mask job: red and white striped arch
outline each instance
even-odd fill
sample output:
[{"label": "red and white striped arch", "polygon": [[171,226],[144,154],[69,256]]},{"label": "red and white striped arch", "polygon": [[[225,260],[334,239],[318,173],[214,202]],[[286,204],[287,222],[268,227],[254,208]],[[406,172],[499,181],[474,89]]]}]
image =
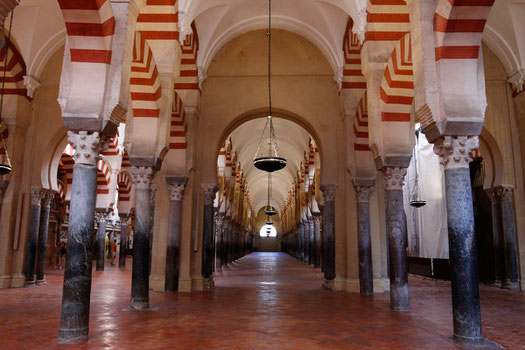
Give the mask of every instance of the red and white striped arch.
[{"label": "red and white striped arch", "polygon": [[97,194],[109,194],[110,175],[110,169],[107,163],[104,159],[100,159],[97,163]]},{"label": "red and white striped arch", "polygon": [[184,150],[187,148],[186,137],[186,130],[184,114],[184,110],[182,101],[176,92],[174,92],[174,97],[171,122],[169,144],[169,149],[178,150]]},{"label": "red and white striped arch", "polygon": [[117,183],[119,187],[119,203],[120,201],[129,202],[130,200],[131,193],[132,187],[132,182],[130,174],[126,171],[121,171],[118,175],[117,179]]},{"label": "red and white striped arch", "polygon": [[121,169],[124,170],[130,170],[131,168],[131,166],[129,156],[127,150],[124,149],[124,151],[122,157]]},{"label": "red and white striped arch", "polygon": [[159,100],[162,94],[160,82],[154,57],[148,43],[140,33],[136,31],[133,52],[133,60],[131,66],[130,89],[134,117],[149,117],[158,118],[160,113]]},{"label": "red and white striped arch", "polygon": [[58,180],[57,179],[58,194],[61,202],[63,203],[65,202],[66,194],[66,187],[64,183],[62,181]]},{"label": "red and white striped arch", "polygon": [[361,59],[361,45],[357,35],[352,32],[353,22],[351,18],[349,18],[347,24],[343,41],[344,63],[342,89],[351,89],[366,90],[366,80],[362,72]]},{"label": "red and white striped arch", "polygon": [[372,42],[396,42],[403,36],[410,31],[410,20],[408,7],[405,0],[368,0],[367,7],[367,30],[365,36],[365,41]]},{"label": "red and white striped arch", "polygon": [[109,65],[111,61],[112,52],[111,48],[112,44],[112,38],[115,32],[115,20],[110,0],[58,0],[65,22],[71,55],[71,61],[74,62],[100,64],[105,64]]},{"label": "red and white striped arch", "polygon": [[118,130],[117,132],[113,138],[111,138],[108,149],[107,149],[101,153],[104,156],[115,156],[119,155],[118,145],[119,141],[119,135]]},{"label": "red and white striped arch", "polygon": [[136,31],[140,32],[143,37],[147,40],[166,40],[170,41],[179,39],[177,24],[178,20],[178,7],[177,0],[146,0],[146,6],[140,9],[140,13],[137,19]]},{"label": "red and white striped arch", "polygon": [[367,94],[366,91],[360,102],[356,112],[356,116],[354,121],[353,130],[355,138],[354,139],[354,151],[370,151],[369,144],[368,116]]},{"label": "red and white striped arch", "polygon": [[381,107],[381,118],[382,122],[410,122],[410,114],[414,97],[414,90],[412,60],[411,45],[411,37],[409,32],[399,40],[393,50],[390,58],[386,67],[380,89]]},{"label": "red and white striped arch", "polygon": [[196,27],[194,23],[192,23],[192,33],[188,35],[184,38],[180,38],[180,43],[182,48],[182,52],[180,72],[180,77],[175,79],[174,90],[200,90],[199,83],[197,62],[197,58],[199,46],[199,41]]},{"label": "red and white striped arch", "polygon": [[[5,81],[5,86],[3,91],[4,95],[16,95],[23,96],[29,99],[27,95],[27,90],[24,85],[23,81],[26,74],[26,65],[20,53],[14,44],[10,41],[9,46],[5,45],[0,51],[0,73],[3,77],[4,71],[6,76]],[[6,50],[7,52],[7,67],[5,64],[5,60]]]},{"label": "red and white striped arch", "polygon": [[[73,151],[69,152],[67,148],[72,149],[70,145],[68,145],[65,150],[60,159],[59,165],[59,176],[64,175],[65,177],[64,183],[65,187],[64,192],[64,199],[68,202],[71,198],[71,190],[73,179],[73,169],[75,162],[72,156]],[[60,172],[61,171],[65,172],[62,174]]]}]

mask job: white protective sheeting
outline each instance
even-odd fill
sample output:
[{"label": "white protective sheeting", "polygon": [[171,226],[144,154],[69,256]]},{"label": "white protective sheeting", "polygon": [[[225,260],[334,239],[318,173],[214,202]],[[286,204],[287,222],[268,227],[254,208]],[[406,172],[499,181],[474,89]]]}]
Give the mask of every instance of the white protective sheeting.
[{"label": "white protective sheeting", "polygon": [[[430,258],[449,258],[445,187],[443,167],[439,164],[439,158],[433,151],[433,145],[428,142],[424,134],[420,133],[419,138],[415,146],[413,156],[405,178],[404,195],[404,205],[407,218],[408,238],[409,256],[416,256],[419,249],[419,257]],[[417,170],[420,193],[419,197],[426,201],[426,205],[419,208],[411,207],[409,201],[417,195],[416,168]]]}]

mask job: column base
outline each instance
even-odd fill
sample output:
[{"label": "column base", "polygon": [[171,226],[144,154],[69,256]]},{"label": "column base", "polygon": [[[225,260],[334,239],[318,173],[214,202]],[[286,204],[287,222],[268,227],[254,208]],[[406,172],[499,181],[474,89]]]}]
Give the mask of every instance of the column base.
[{"label": "column base", "polygon": [[206,292],[206,290],[210,290],[214,289],[214,282],[213,277],[209,277],[211,278],[204,278],[203,284],[203,288]]},{"label": "column base", "polygon": [[192,290],[192,282],[191,278],[187,279],[181,279],[179,276],[178,287],[178,292],[191,292]]},{"label": "column base", "polygon": [[149,287],[154,291],[161,292],[165,291],[165,276],[157,274],[151,274],[149,278]]},{"label": "column base", "polygon": [[149,305],[149,301],[144,301],[132,300],[130,306],[126,308],[123,309],[123,311],[141,311],[156,310],[159,308],[157,307],[153,307]]},{"label": "column base", "polygon": [[473,350],[476,349],[492,349],[490,350],[499,349],[505,349],[501,345],[485,338],[471,339],[457,336],[453,335],[455,336],[446,339],[451,343],[463,349]]},{"label": "column base", "polygon": [[25,276],[21,274],[19,274],[14,276],[13,276],[11,280],[11,288],[19,288],[24,287],[25,280]]},{"label": "column base", "polygon": [[66,330],[60,329],[59,333],[58,344],[77,344],[87,342],[89,338],[88,334],[89,332],[89,328],[81,328],[79,329],[68,329]]},{"label": "column base", "polygon": [[322,285],[323,288],[329,290],[334,290],[334,280],[330,280],[324,279],[324,281]]},{"label": "column base", "polygon": [[12,286],[12,277],[9,275],[2,275],[4,276],[0,276],[0,289],[8,288]]},{"label": "column base", "polygon": [[519,291],[520,289],[519,284],[516,280],[516,282],[513,282],[509,280],[505,280],[503,283],[501,288],[508,290],[515,291]]},{"label": "column base", "polygon": [[359,280],[353,279],[347,279],[346,282],[346,292],[353,293],[359,293],[360,291],[360,284]]}]

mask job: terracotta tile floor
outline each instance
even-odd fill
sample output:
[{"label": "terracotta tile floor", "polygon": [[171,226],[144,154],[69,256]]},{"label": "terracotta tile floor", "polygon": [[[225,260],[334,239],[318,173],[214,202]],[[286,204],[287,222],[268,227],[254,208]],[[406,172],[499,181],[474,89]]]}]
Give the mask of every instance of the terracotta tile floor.
[{"label": "terracotta tile floor", "polygon": [[[456,349],[446,340],[452,333],[452,322],[449,283],[410,277],[410,288],[413,312],[397,313],[389,311],[389,294],[381,294],[368,298],[355,294],[321,290],[321,273],[286,255],[278,253],[256,253],[242,259],[215,277],[216,289],[211,292],[189,293],[150,293],[151,304],[158,307],[158,311],[129,312],[121,311],[128,305],[130,292],[130,259],[125,272],[107,264],[105,272],[94,272],[92,295],[89,343],[76,346],[56,345],[59,324],[62,287],[61,270],[48,270],[48,285],[30,288],[0,290],[0,349],[60,349],[64,348],[97,349],[107,348],[122,349],[372,349]],[[525,349],[525,293],[510,292],[482,285],[482,308],[484,335],[510,349]]]}]

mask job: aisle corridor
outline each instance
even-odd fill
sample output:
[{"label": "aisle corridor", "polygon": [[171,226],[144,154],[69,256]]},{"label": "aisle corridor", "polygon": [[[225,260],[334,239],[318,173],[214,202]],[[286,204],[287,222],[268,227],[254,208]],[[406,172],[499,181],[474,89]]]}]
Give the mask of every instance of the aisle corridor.
[{"label": "aisle corridor", "polygon": [[[394,313],[389,310],[389,294],[379,294],[369,299],[356,294],[327,291],[320,288],[322,277],[321,273],[282,253],[254,253],[236,262],[215,277],[216,289],[211,292],[189,293],[164,293],[150,292],[151,304],[159,308],[155,311],[127,312],[121,310],[129,305],[130,258],[125,272],[107,264],[104,272],[93,272],[93,279],[89,343],[71,348],[88,349],[110,348],[121,349],[298,349],[456,349],[447,340],[452,331],[449,284],[416,278],[410,280],[413,312],[407,313]],[[62,277],[59,270],[50,270],[48,275],[49,285],[38,287],[0,290],[0,349],[60,349],[69,347],[56,345],[60,315]],[[485,335],[510,349],[525,348],[525,331],[517,317],[525,313],[525,295],[488,287],[482,287],[482,306]]]}]

